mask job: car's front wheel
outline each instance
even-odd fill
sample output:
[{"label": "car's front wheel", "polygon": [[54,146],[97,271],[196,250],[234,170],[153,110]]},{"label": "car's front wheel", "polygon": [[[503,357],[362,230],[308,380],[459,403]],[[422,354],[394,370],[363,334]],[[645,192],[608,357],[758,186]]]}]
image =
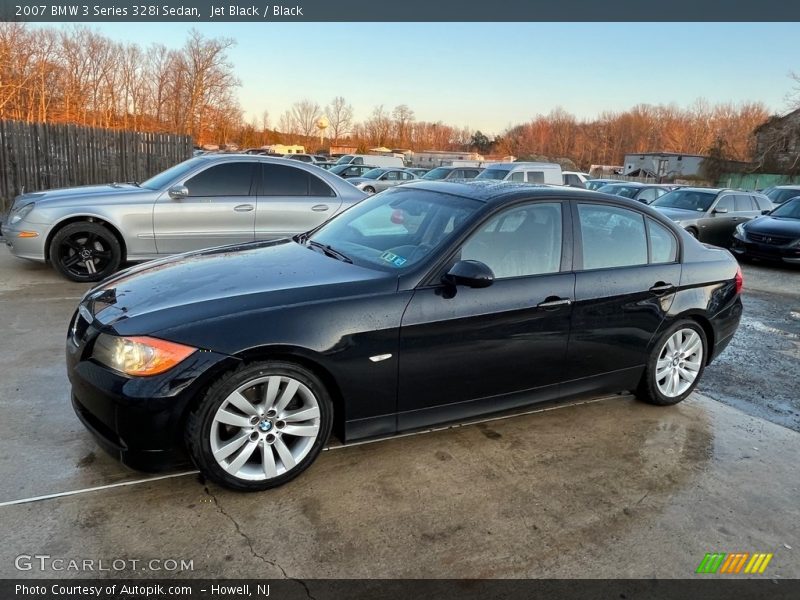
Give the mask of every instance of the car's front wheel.
[{"label": "car's front wheel", "polygon": [[371,186],[365,186],[363,189],[363,191],[369,194],[374,194],[375,192],[375,188]]},{"label": "car's front wheel", "polygon": [[189,416],[186,431],[187,446],[196,465],[207,478],[225,487],[246,491],[259,491],[282,485],[302,473],[319,455],[331,431],[333,416],[332,402],[325,386],[313,372],[300,365],[282,361],[266,361],[245,365],[225,375],[210,387],[203,400]]},{"label": "car's front wheel", "polygon": [[637,396],[646,402],[658,405],[669,405],[676,404],[686,398],[695,388],[702,374],[706,362],[707,342],[704,331],[697,322],[690,320],[682,320],[674,324],[663,333],[653,348],[637,391]]},{"label": "car's front wheel", "polygon": [[58,230],[50,243],[49,256],[52,266],[65,277],[75,282],[95,282],[104,279],[118,270],[122,259],[122,250],[119,240],[108,228],[100,224],[86,221],[71,223]]}]

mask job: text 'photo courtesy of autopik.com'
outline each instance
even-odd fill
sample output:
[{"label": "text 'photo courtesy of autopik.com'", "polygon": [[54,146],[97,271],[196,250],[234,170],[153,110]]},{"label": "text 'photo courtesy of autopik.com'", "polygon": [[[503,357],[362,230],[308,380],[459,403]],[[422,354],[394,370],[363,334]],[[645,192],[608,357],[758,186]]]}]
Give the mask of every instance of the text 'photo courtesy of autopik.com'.
[{"label": "text 'photo courtesy of autopik.com'", "polygon": [[800,596],[800,30],[800,4],[787,2],[520,0],[291,1],[211,0],[0,0],[0,540],[0,600],[409,600],[794,600]]}]

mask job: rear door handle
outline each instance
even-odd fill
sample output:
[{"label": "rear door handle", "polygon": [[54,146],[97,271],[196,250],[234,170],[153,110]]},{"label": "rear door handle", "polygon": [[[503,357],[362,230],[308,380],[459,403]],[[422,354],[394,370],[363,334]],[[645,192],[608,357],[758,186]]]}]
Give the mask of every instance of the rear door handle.
[{"label": "rear door handle", "polygon": [[325,204],[319,204],[312,206],[311,210],[317,212],[323,212],[328,210],[329,206]]},{"label": "rear door handle", "polygon": [[235,207],[234,206],[234,211],[239,212],[248,212],[253,210],[254,206],[251,204],[242,204]]},{"label": "rear door handle", "polygon": [[554,296],[550,296],[536,306],[539,308],[547,309],[556,308],[563,306],[568,306],[572,303],[571,299],[566,298],[562,298]]},{"label": "rear door handle", "polygon": [[672,284],[659,281],[650,288],[649,287],[649,291],[657,295],[661,295],[669,293],[675,290],[675,286]]}]

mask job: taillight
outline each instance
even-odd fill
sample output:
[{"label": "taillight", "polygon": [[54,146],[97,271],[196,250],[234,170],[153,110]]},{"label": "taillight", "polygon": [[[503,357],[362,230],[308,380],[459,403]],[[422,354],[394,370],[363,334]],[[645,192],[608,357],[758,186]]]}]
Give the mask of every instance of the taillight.
[{"label": "taillight", "polygon": [[740,266],[737,266],[737,271],[735,277],[735,290],[736,294],[742,293],[743,285],[743,274]]}]

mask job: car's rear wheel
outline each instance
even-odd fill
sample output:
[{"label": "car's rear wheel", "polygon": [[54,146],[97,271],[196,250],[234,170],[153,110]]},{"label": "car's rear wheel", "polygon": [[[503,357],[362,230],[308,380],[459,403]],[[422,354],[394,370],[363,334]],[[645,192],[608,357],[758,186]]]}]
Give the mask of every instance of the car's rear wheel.
[{"label": "car's rear wheel", "polygon": [[693,228],[694,227],[690,227],[685,230],[690,234],[690,235],[696,239],[698,239],[699,234],[698,233],[697,229]]},{"label": "car's rear wheel", "polygon": [[648,403],[659,405],[669,405],[676,404],[684,399],[693,391],[700,379],[706,362],[707,343],[704,331],[694,320],[683,320],[669,327],[656,343],[650,356],[637,392],[638,397]]},{"label": "car's rear wheel", "polygon": [[209,390],[199,405],[188,417],[186,435],[187,446],[196,465],[207,478],[223,486],[244,491],[259,491],[282,485],[302,473],[319,455],[331,431],[333,411],[330,397],[324,385],[314,373],[300,365],[281,361],[267,361],[244,365],[220,378]]},{"label": "car's rear wheel", "polygon": [[58,230],[52,239],[49,250],[49,258],[54,268],[65,277],[75,282],[93,282],[102,280],[112,274],[119,268],[122,258],[122,248],[116,236],[107,228],[97,223],[87,221],[71,223]]}]

